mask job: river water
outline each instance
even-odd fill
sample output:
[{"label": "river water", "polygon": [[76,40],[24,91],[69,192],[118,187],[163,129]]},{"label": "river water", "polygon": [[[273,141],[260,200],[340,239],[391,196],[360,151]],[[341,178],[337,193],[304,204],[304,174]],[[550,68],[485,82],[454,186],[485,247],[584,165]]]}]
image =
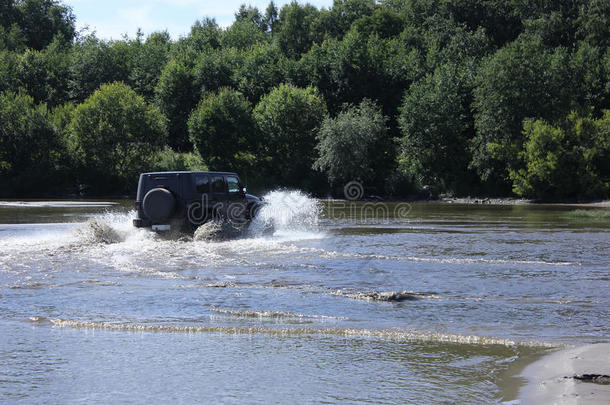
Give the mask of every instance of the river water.
[{"label": "river water", "polygon": [[133,201],[89,202],[0,201],[0,402],[51,403],[177,402],[266,403],[419,403],[517,404],[521,369],[539,356],[557,348],[582,343],[610,341],[610,224],[607,219],[590,220],[570,218],[567,207],[334,202],[313,200],[298,192],[273,192],[260,219],[274,222],[275,234],[262,236],[258,222],[248,235],[226,241],[197,233],[196,238],[159,235],[131,227]]}]

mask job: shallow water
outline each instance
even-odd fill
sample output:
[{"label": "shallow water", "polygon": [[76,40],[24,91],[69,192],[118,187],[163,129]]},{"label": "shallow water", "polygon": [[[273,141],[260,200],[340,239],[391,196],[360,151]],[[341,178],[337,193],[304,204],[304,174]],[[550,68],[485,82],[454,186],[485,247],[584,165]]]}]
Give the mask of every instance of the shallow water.
[{"label": "shallow water", "polygon": [[230,240],[204,237],[164,237],[131,226],[132,201],[73,203],[0,201],[0,401],[14,402],[217,402],[280,403],[291,401],[318,403],[498,403],[514,401],[521,381],[514,377],[527,362],[551,349],[579,343],[609,341],[610,222],[565,218],[566,208],[554,206],[488,206],[435,204],[359,203],[316,201],[296,192],[275,192],[266,197],[270,203],[260,220],[275,223],[275,234],[262,236],[263,223],[254,223],[249,234]]}]

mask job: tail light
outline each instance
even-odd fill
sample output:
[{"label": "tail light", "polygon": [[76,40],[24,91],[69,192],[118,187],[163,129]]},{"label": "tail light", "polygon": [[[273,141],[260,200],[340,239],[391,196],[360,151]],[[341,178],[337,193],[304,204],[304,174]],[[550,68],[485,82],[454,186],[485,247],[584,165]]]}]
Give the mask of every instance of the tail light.
[{"label": "tail light", "polygon": [[141,202],[139,201],[135,201],[135,210],[139,210],[140,206],[141,206]]}]

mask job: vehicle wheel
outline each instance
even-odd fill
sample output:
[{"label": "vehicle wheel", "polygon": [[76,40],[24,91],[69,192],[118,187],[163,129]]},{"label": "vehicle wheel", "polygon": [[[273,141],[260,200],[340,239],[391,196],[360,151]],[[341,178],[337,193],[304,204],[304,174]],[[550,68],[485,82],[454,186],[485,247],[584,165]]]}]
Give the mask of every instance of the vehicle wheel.
[{"label": "vehicle wheel", "polygon": [[160,222],[169,218],[174,211],[175,205],[175,199],[170,191],[162,188],[155,188],[146,193],[142,203],[144,212],[151,221]]}]

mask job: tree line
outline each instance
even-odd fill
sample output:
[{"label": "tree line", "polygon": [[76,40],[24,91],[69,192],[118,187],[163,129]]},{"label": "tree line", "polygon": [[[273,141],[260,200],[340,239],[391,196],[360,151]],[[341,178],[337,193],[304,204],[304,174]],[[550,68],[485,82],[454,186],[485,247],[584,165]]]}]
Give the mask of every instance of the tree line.
[{"label": "tree line", "polygon": [[329,9],[293,2],[278,9],[272,1],[264,11],[242,4],[231,25],[223,29],[211,17],[195,21],[188,35],[173,41],[166,31],[109,41],[75,29],[75,17],[70,8],[55,0],[3,0],[0,4],[0,196],[19,196],[76,193],[102,194],[134,192],[139,172],[154,170],[236,170],[253,188],[296,187],[318,194],[339,193],[345,183],[358,179],[369,195],[409,196],[425,186],[449,195],[512,195],[542,199],[609,197],[610,188],[610,3],[606,0],[559,0],[555,2],[498,0],[336,0]]}]

